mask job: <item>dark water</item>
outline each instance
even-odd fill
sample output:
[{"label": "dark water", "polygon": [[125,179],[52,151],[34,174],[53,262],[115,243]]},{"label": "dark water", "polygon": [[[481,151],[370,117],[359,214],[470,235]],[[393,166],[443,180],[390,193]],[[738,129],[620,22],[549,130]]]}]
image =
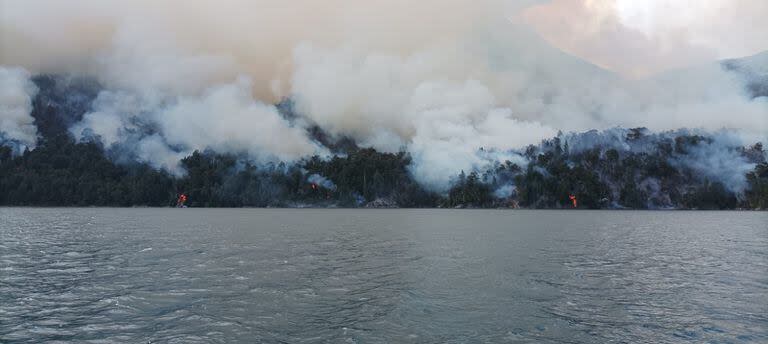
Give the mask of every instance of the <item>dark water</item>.
[{"label": "dark water", "polygon": [[449,210],[304,210],[102,209],[0,209],[0,342],[140,343],[309,342],[358,343],[527,342],[598,343],[617,342],[768,343],[768,212],[648,212]]}]

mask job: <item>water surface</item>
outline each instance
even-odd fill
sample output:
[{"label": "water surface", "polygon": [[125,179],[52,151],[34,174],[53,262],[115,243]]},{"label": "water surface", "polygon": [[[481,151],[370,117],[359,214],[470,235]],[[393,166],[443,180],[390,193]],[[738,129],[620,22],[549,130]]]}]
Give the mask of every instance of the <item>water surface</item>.
[{"label": "water surface", "polygon": [[768,213],[763,212],[423,210],[265,209],[46,209],[0,208],[0,342],[195,343],[267,342],[434,343],[452,342],[567,343],[655,342],[768,343]]}]

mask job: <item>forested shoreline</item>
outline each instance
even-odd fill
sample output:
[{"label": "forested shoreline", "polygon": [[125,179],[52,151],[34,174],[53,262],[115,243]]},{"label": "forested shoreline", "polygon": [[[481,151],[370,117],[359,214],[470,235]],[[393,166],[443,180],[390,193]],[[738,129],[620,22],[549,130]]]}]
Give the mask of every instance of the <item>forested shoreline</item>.
[{"label": "forested shoreline", "polygon": [[[177,173],[155,167],[137,157],[104,145],[99,137],[76,140],[70,129],[88,112],[100,89],[100,85],[86,79],[64,79],[52,76],[39,76],[34,79],[39,91],[34,99],[32,114],[39,135],[34,150],[0,138],[0,206],[137,206],[166,207],[175,206],[180,195],[185,195],[188,207],[317,207],[494,208],[583,209],[768,209],[768,165],[763,144],[741,145],[726,132],[705,132],[684,129],[655,133],[644,128],[596,130],[562,134],[518,150],[500,151],[477,148],[477,156],[488,158],[470,170],[442,171],[454,176],[448,185],[437,186],[420,184],[413,175],[414,158],[409,152],[382,152],[360,146],[348,137],[332,137],[317,127],[307,129],[314,140],[329,151],[330,155],[309,157],[293,162],[255,162],[246,155],[223,154],[209,150],[195,151],[181,160]],[[285,119],[291,121],[298,118],[289,100],[276,105]],[[138,135],[152,134],[153,128],[146,127]]]},{"label": "forested shoreline", "polygon": [[[141,163],[119,164],[107,158],[97,143],[77,143],[65,136],[60,136],[14,158],[8,146],[0,148],[0,206],[144,206],[163,207],[174,206],[180,193],[187,195],[189,207],[312,207],[523,208],[556,209],[573,207],[570,195],[578,199],[578,208],[593,209],[765,209],[768,202],[768,165],[763,159],[746,175],[747,187],[742,195],[730,190],[722,182],[699,176],[692,171],[670,164],[669,159],[684,150],[704,143],[708,138],[697,136],[680,136],[655,154],[641,153],[623,154],[614,149],[595,148],[576,154],[567,152],[558,138],[547,141],[541,146],[530,146],[525,153],[530,160],[526,167],[508,161],[481,171],[459,171],[450,189],[444,193],[429,191],[414,181],[408,170],[412,160],[406,152],[383,153],[370,149],[354,149],[345,154],[326,159],[316,156],[294,164],[277,163],[257,166],[237,157],[209,152],[196,152],[181,161],[187,174],[178,177]],[[762,145],[758,144],[742,151],[745,156],[763,157]]]}]

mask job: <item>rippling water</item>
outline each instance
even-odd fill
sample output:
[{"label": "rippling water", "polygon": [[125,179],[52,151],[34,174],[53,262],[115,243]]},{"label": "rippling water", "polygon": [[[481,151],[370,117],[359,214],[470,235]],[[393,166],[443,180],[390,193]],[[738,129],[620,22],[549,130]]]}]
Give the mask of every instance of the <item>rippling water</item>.
[{"label": "rippling water", "polygon": [[677,212],[438,210],[106,209],[0,209],[0,343],[37,343],[45,341],[118,343],[329,342],[373,343],[380,342],[561,342],[565,343],[648,342],[768,342],[768,212]]}]

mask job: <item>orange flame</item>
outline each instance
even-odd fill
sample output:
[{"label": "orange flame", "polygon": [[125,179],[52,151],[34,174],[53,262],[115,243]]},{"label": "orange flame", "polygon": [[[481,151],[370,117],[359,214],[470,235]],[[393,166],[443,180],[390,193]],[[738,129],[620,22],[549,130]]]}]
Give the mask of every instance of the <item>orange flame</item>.
[{"label": "orange flame", "polygon": [[184,194],[180,194],[178,199],[177,202],[177,207],[181,207],[184,206],[184,205],[187,200],[187,196]]}]

